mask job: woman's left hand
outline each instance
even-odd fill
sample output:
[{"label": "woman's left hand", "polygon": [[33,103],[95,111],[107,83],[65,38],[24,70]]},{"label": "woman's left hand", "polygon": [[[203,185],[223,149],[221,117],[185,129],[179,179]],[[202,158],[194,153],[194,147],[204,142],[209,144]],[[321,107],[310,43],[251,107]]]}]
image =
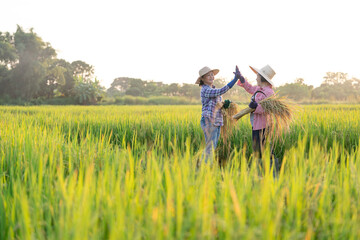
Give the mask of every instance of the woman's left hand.
[{"label": "woman's left hand", "polygon": [[235,75],[236,79],[238,79],[242,82],[240,83],[243,83],[245,82],[245,78],[244,78],[239,70],[238,66],[236,64],[236,67],[235,72],[233,72]]},{"label": "woman's left hand", "polygon": [[223,103],[223,108],[226,109],[230,107],[231,101],[228,99],[226,99]]},{"label": "woman's left hand", "polygon": [[256,109],[258,105],[258,103],[254,101],[251,101],[249,105],[249,108]]}]

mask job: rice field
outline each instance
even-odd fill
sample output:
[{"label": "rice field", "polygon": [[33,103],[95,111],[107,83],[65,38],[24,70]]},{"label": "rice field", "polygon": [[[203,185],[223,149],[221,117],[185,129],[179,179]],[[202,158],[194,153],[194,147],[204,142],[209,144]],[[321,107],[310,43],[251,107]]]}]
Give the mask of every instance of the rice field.
[{"label": "rice field", "polygon": [[204,139],[200,124],[201,106],[110,106],[24,107],[0,106],[0,239],[360,239],[360,151],[359,147],[360,125],[360,105],[319,105],[314,106],[303,106],[303,110],[297,113],[289,131],[274,143],[274,152],[282,164],[280,173],[274,178],[269,168],[269,146],[265,152],[265,171],[260,172],[252,159],[251,128],[248,116],[239,120],[229,138],[230,146],[226,146],[220,141],[218,154],[227,157],[225,167],[203,165],[198,170],[196,166],[204,147]]}]

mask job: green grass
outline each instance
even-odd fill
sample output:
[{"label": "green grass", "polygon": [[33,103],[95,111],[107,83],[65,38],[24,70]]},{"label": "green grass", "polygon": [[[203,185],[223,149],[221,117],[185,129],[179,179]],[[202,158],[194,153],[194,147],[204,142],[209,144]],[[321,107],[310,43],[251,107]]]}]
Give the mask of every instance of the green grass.
[{"label": "green grass", "polygon": [[[282,161],[282,168],[278,178],[273,178],[269,170],[269,161],[265,162],[266,171],[259,175],[255,163],[252,159],[250,122],[247,117],[239,121],[232,137],[231,156],[225,168],[204,166],[196,171],[196,163],[202,153],[204,145],[203,133],[200,127],[201,106],[164,106],[40,107],[0,107],[0,239],[306,239],[358,239],[360,235],[360,154],[359,147],[360,125],[360,106],[323,105],[319,106],[305,106],[303,111],[298,113],[290,131],[284,135],[283,140],[275,143],[275,153]],[[267,150],[264,159],[269,159],[269,151]]]}]

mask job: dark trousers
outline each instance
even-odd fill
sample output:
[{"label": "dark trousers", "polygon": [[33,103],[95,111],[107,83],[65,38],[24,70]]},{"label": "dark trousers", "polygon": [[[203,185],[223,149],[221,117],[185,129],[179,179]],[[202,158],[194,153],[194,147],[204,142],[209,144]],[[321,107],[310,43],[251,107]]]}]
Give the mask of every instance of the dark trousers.
[{"label": "dark trousers", "polygon": [[[259,162],[257,163],[260,165],[259,167],[263,168],[262,161],[262,153],[265,143],[265,130],[267,129],[262,129],[258,130],[252,130],[252,139],[253,143],[252,144],[253,148],[253,152],[255,157]],[[273,171],[274,176],[280,169],[280,165],[278,159],[274,157],[273,150],[272,146],[271,148],[270,165],[270,169],[274,163],[275,164],[274,169],[274,173]]]},{"label": "dark trousers", "polygon": [[262,157],[262,150],[264,146],[265,142],[265,129],[262,129],[258,130],[252,130],[252,141],[253,151],[255,155],[258,159],[261,159]]}]

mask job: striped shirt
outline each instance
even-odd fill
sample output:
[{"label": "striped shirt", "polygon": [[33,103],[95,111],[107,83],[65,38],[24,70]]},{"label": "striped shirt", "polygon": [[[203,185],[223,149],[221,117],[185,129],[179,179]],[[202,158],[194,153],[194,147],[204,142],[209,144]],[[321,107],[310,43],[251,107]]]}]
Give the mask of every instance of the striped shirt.
[{"label": "striped shirt", "polygon": [[215,109],[215,107],[217,103],[222,101],[222,99],[221,95],[222,95],[227,92],[230,88],[226,85],[222,88],[219,89],[214,86],[211,87],[207,85],[203,85],[200,92],[202,105],[202,117],[210,119],[211,122],[216,126],[223,126],[223,117],[221,113],[221,109]]}]

